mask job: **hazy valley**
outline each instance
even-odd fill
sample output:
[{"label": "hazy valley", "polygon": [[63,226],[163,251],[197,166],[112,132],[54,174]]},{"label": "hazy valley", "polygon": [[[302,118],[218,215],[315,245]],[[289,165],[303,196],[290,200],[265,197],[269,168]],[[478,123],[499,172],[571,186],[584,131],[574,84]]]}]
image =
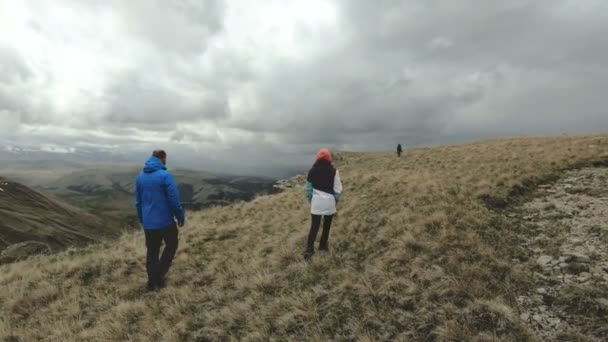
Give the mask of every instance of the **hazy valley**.
[{"label": "hazy valley", "polygon": [[[7,178],[0,178],[7,185],[2,186],[1,209],[0,251],[10,245],[30,241],[37,241],[48,245],[52,251],[110,238],[115,238],[126,231],[139,228],[134,206],[134,181],[141,168],[122,164],[95,164],[54,160],[52,161],[16,161],[4,163],[0,167],[0,175]],[[248,201],[259,195],[272,193],[275,180],[268,178],[242,176],[220,175],[197,171],[183,170],[172,170],[179,187],[181,201],[187,210],[197,210],[214,206],[221,206],[238,201]]]}]

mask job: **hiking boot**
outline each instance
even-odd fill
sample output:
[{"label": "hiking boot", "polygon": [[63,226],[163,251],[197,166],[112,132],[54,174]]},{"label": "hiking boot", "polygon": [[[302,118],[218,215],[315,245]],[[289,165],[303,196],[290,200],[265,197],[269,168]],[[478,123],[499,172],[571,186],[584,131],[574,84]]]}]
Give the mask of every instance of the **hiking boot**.
[{"label": "hiking boot", "polygon": [[328,252],[329,252],[328,246],[326,245],[324,246],[319,246],[319,251],[327,253]]},{"label": "hiking boot", "polygon": [[159,280],[157,285],[158,289],[162,289],[166,287],[166,280],[164,277]]},{"label": "hiking boot", "polygon": [[304,259],[306,262],[310,262],[311,259],[314,253],[313,251],[305,251],[304,256],[303,254],[304,258]]},{"label": "hiking boot", "polygon": [[159,288],[158,285],[152,282],[148,282],[146,287],[147,291],[152,292],[158,291]]}]

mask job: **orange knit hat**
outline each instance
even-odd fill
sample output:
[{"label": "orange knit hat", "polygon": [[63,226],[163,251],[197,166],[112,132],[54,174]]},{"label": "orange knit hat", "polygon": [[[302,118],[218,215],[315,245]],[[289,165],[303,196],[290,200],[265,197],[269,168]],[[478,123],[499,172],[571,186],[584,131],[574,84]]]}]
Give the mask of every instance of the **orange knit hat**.
[{"label": "orange knit hat", "polygon": [[321,148],[318,152],[316,157],[318,161],[319,160],[324,159],[330,162],[332,161],[332,157],[330,151],[326,148]]}]

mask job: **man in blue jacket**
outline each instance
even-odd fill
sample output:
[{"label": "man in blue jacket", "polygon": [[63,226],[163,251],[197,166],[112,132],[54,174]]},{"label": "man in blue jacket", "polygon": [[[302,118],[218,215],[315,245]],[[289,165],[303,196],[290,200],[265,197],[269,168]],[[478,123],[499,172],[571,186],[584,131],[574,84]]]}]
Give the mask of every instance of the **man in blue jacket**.
[{"label": "man in blue jacket", "polygon": [[[165,286],[165,277],[170,267],[178,245],[178,230],[174,218],[177,219],[177,226],[182,227],[185,221],[185,213],[180,203],[178,189],[174,178],[166,169],[166,153],[162,150],[156,150],[147,161],[143,170],[136,178],[135,201],[138,218],[144,229],[147,250],[146,267],[148,278],[148,290],[156,290]],[[160,247],[164,240],[165,247],[159,260]]]}]

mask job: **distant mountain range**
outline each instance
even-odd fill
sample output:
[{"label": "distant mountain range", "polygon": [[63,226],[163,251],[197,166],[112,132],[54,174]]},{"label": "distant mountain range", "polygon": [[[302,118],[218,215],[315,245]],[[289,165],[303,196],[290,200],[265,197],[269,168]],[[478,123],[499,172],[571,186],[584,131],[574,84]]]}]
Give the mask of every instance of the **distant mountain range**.
[{"label": "distant mountain range", "polygon": [[[142,168],[131,164],[122,163],[108,163],[55,160],[28,160],[14,161],[0,165],[0,174],[14,181],[22,183],[42,193],[54,195],[71,204],[109,221],[111,226],[116,226],[123,229],[137,225],[134,206],[134,180]],[[253,199],[255,196],[272,192],[275,180],[271,178],[244,176],[219,175],[206,172],[176,169],[171,171],[177,181],[180,192],[180,198],[186,209],[195,210],[217,205],[222,205],[241,200],[245,201]]]},{"label": "distant mountain range", "polygon": [[[48,168],[67,168],[74,167],[75,170],[98,165],[133,165],[135,160],[137,165],[143,164],[145,160],[151,151],[116,148],[111,150],[95,147],[70,147],[50,145],[36,146],[27,146],[15,145],[0,138],[0,175],[4,169],[15,169],[32,171]],[[257,176],[276,178],[287,178],[306,169],[308,162],[303,162],[297,154],[293,154],[289,160],[285,158],[274,158],[259,160],[255,151],[240,151],[220,157],[209,155],[192,149],[186,146],[168,146],[168,153],[170,157],[170,168],[176,168],[194,170],[203,170],[217,174]]]},{"label": "distant mountain range", "polygon": [[[187,207],[195,209],[230,203],[239,200],[251,200],[258,194],[271,192],[275,183],[275,179],[258,177],[242,176],[216,175],[206,172],[176,169],[178,170],[170,170],[177,182],[180,192],[180,198],[183,204]],[[133,167],[101,166],[94,169],[88,169],[71,172],[54,181],[37,185],[42,189],[67,198],[79,198],[94,197],[100,199],[107,196],[124,197],[129,203],[127,208],[132,209],[134,194],[135,180],[141,168]]]},{"label": "distant mountain range", "polygon": [[0,150],[0,160],[13,162],[17,161],[34,164],[44,164],[52,161],[80,165],[93,162],[99,162],[104,163],[113,162],[124,163],[130,161],[132,157],[125,153],[115,152],[109,152],[95,148],[64,148],[52,146],[26,147],[5,144]]}]

